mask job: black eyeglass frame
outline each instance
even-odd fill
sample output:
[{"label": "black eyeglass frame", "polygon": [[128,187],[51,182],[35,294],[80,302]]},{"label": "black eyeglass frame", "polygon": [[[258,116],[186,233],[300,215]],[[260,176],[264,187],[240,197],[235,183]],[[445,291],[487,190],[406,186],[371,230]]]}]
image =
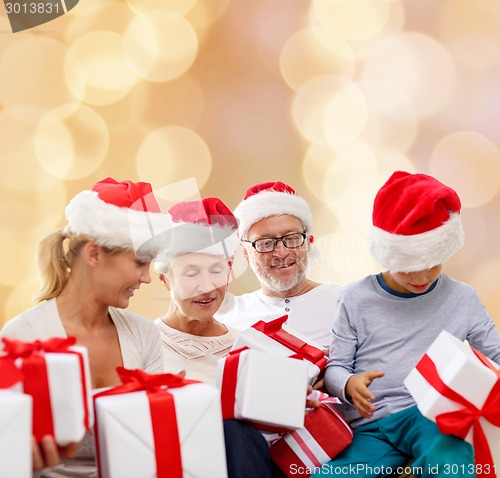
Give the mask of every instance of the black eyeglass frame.
[{"label": "black eyeglass frame", "polygon": [[[263,238],[253,241],[244,240],[242,241],[251,244],[254,249],[259,253],[266,253],[273,252],[276,248],[280,241],[287,249],[295,249],[303,246],[306,240],[307,234],[306,232],[298,233],[290,233],[280,237],[276,238]],[[272,249],[267,251],[259,251],[256,245],[259,242],[264,241],[268,241],[273,239],[274,244]],[[288,236],[302,236],[302,242],[298,245],[290,247],[285,242]]]}]

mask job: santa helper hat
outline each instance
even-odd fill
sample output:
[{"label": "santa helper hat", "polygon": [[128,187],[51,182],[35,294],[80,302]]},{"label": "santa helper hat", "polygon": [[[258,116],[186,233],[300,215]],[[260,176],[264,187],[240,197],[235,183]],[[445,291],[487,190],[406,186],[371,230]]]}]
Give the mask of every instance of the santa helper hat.
[{"label": "santa helper hat", "polygon": [[464,236],[460,219],[461,202],[456,192],[436,179],[426,174],[412,174],[401,171],[395,171],[376,195],[373,208],[373,224],[370,232],[369,243],[370,252],[380,265],[394,272],[412,272],[426,270],[443,263],[464,245]]},{"label": "santa helper hat", "polygon": [[256,184],[247,190],[243,200],[236,208],[234,212],[239,221],[239,234],[241,239],[245,238],[248,231],[252,225],[265,218],[273,216],[286,215],[291,215],[297,217],[303,224],[306,230],[310,233],[312,230],[312,215],[308,204],[304,199],[300,197],[292,187],[282,182],[267,182]]},{"label": "santa helper hat", "polygon": [[172,229],[172,222],[169,214],[162,213],[154,195],[150,184],[145,182],[134,182],[126,180],[119,182],[109,177],[96,183],[91,190],[85,190],[77,194],[68,205],[65,212],[68,223],[65,229],[66,233],[70,232],[79,235],[85,235],[101,246],[109,248],[122,248],[134,251],[155,255],[165,246],[164,233]]},{"label": "santa helper hat", "polygon": [[200,200],[180,202],[172,206],[168,211],[174,224],[170,236],[166,254],[171,257],[189,253],[201,253],[226,257],[231,263],[235,255],[240,242],[237,234],[238,222],[229,208],[218,198],[211,197]]}]

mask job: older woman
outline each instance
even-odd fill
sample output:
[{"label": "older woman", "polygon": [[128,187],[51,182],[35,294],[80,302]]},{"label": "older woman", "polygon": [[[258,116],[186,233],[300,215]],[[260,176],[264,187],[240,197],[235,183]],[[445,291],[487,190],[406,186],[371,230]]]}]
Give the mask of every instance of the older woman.
[{"label": "older woman", "polygon": [[[80,192],[71,201],[66,209],[67,227],[42,239],[38,253],[39,267],[43,282],[36,299],[40,303],[6,323],[0,335],[27,341],[57,337],[75,336],[78,344],[88,348],[92,387],[99,388],[119,385],[120,381],[115,369],[119,366],[142,369],[150,373],[161,373],[163,368],[161,347],[156,326],[149,320],[124,310],[128,305],[130,299],[141,286],[150,282],[149,266],[158,251],[155,234],[171,227],[170,217],[161,213],[148,183],[126,181],[120,182],[108,178],[95,184],[92,189]],[[77,456],[55,467],[60,457],[73,456],[77,448],[75,444],[66,449],[57,449],[51,436],[44,437],[40,448],[35,443],[33,458],[35,469],[51,466],[38,475],[44,478],[75,477],[97,477],[92,435],[88,433],[79,447]]]},{"label": "older woman", "polygon": [[218,359],[228,354],[237,336],[237,330],[226,326],[214,319],[214,315],[220,307],[225,295],[231,271],[231,266],[239,241],[236,234],[237,222],[229,209],[217,198],[175,204],[169,211],[175,224],[167,250],[162,252],[154,264],[160,279],[168,291],[171,298],[171,305],[167,313],[155,321],[159,328],[164,351],[164,360],[165,370],[184,370],[187,377],[215,384],[215,372]]},{"label": "older woman", "polygon": [[[154,265],[171,298],[171,305],[167,313],[155,321],[159,329],[164,352],[165,370],[173,372],[185,371],[187,377],[214,384],[216,380],[216,366],[218,359],[228,354],[236,338],[237,332],[213,319],[224,298],[227,288],[234,256],[239,243],[237,235],[237,222],[232,213],[219,198],[208,198],[203,200],[178,203],[168,210],[175,224],[166,252],[160,254]],[[228,472],[229,477],[248,478],[272,476],[268,445],[260,432],[242,421],[226,420],[224,426]]]}]

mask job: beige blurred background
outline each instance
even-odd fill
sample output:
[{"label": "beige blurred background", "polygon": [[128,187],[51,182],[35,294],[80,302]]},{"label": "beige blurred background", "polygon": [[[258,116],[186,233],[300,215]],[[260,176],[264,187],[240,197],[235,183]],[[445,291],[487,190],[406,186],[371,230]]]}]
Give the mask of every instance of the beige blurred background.
[{"label": "beige blurred background", "polygon": [[[455,188],[462,198],[466,246],[445,265],[445,273],[475,286],[495,321],[500,325],[500,291],[496,281],[500,271],[500,126],[500,1],[491,0],[81,0],[75,8],[58,19],[24,32],[12,33],[4,6],[0,1],[0,325],[29,306],[38,284],[34,259],[37,241],[44,235],[65,225],[64,208],[73,195],[105,177],[149,181],[155,189],[166,190],[164,202],[216,195],[235,208],[247,188],[258,181],[281,180],[291,185],[310,202],[315,220],[315,236],[322,255],[311,264],[310,276],[315,280],[343,284],[379,270],[367,252],[366,239],[374,194],[394,169],[430,173]],[[165,311],[169,301],[155,276],[150,285],[142,287],[129,308],[153,319]],[[257,283],[240,255],[230,289],[235,293],[256,289]]]}]

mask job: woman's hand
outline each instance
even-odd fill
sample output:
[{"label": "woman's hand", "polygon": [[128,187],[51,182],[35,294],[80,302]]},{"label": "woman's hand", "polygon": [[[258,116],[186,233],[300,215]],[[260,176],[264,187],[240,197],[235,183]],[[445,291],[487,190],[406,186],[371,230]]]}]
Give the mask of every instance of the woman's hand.
[{"label": "woman's hand", "polygon": [[326,388],[324,378],[320,378],[313,384],[313,388],[314,390],[318,390],[326,392]]},{"label": "woman's hand", "polygon": [[357,410],[362,417],[366,418],[370,418],[375,410],[375,406],[371,403],[375,400],[375,396],[367,389],[374,379],[379,378],[384,376],[384,372],[380,371],[368,371],[361,374],[351,376],[347,382],[346,387],[346,396],[351,398]]},{"label": "woman's hand", "polygon": [[58,465],[62,459],[72,459],[76,454],[78,449],[79,443],[72,443],[64,447],[59,447],[52,436],[48,435],[42,437],[42,439],[39,445],[33,437],[32,445],[33,470],[38,471],[48,467],[52,467]]},{"label": "woman's hand", "polygon": [[313,387],[309,384],[307,389],[306,404],[306,414],[311,411],[319,407],[320,405],[320,401],[314,397],[320,396],[317,392],[313,394]]}]

